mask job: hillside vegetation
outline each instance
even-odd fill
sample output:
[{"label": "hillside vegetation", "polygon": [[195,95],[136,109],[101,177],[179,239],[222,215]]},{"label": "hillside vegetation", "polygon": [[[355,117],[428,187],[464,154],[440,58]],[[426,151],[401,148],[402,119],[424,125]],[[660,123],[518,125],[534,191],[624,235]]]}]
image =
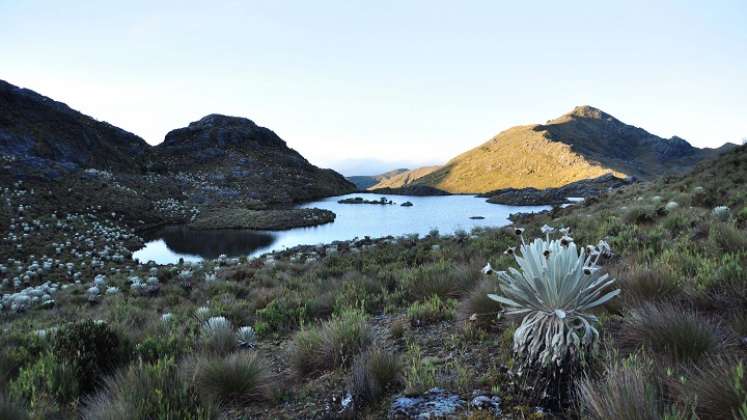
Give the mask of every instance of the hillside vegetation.
[{"label": "hillside vegetation", "polygon": [[[744,373],[747,295],[747,189],[747,148],[742,147],[685,176],[675,176],[627,186],[578,205],[515,219],[517,225],[502,229],[480,229],[444,237],[435,231],[424,237],[368,239],[297,248],[251,260],[221,257],[203,262],[160,266],[132,261],[127,255],[128,241],[139,240],[120,216],[93,208],[54,212],[45,207],[46,193],[17,182],[4,188],[0,212],[3,333],[0,337],[0,413],[7,418],[149,419],[154,418],[406,418],[438,412],[455,418],[727,419],[747,416],[747,377]],[[531,256],[541,264],[545,257],[564,280],[583,279],[578,295],[562,281],[550,290],[551,277],[546,270],[534,278],[544,287],[523,288],[494,271],[534,269],[517,259]],[[593,256],[593,264],[574,265],[579,252]],[[569,299],[561,306],[552,306],[560,295]],[[533,251],[520,245],[531,243],[542,245]],[[531,327],[527,319],[545,320]]]}]

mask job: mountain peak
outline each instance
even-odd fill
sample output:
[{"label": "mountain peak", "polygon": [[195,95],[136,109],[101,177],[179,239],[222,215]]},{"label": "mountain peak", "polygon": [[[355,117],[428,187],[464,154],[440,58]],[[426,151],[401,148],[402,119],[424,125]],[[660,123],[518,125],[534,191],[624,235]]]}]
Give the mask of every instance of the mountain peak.
[{"label": "mountain peak", "polygon": [[578,118],[601,119],[615,119],[611,115],[597,108],[587,105],[580,105],[582,106],[577,106],[570,112],[565,115],[572,117]]},{"label": "mountain peak", "polygon": [[241,117],[230,116],[215,113],[209,114],[196,121],[189,123],[189,128],[225,127],[246,126],[252,127],[256,127],[256,124],[251,120],[247,118]]}]

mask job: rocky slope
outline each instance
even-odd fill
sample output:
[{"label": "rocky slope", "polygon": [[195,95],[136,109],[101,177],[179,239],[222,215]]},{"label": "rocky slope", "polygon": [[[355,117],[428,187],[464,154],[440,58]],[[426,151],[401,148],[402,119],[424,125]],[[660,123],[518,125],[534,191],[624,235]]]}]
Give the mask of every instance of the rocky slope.
[{"label": "rocky slope", "polygon": [[19,175],[33,173],[48,177],[58,177],[65,173],[79,169],[92,168],[129,173],[140,173],[146,168],[149,146],[144,140],[133,134],[105,122],[101,122],[72,109],[63,103],[55,101],[28,89],[21,88],[0,80],[0,153],[5,161],[13,161],[13,171]]},{"label": "rocky slope", "polygon": [[370,190],[376,190],[386,188],[397,188],[412,184],[417,180],[441,168],[441,166],[428,166],[414,169],[399,173],[395,175],[381,179],[378,183],[368,188]]},{"label": "rocky slope", "polygon": [[172,173],[189,172],[219,185],[234,189],[232,194],[267,202],[290,202],[308,200],[325,196],[342,194],[355,191],[355,186],[336,172],[314,166],[296,151],[288,147],[285,142],[271,130],[257,125],[249,119],[211,114],[185,127],[171,131],[166,136],[165,141],[154,148],[154,159],[164,166],[163,170]]},{"label": "rocky slope", "polygon": [[619,178],[608,174],[597,178],[581,180],[556,188],[537,189],[533,188],[509,188],[492,191],[480,195],[488,198],[488,203],[511,205],[551,205],[569,203],[568,197],[587,199],[630,184],[634,182],[634,178]]},{"label": "rocky slope", "polygon": [[729,144],[720,149],[698,149],[679,137],[663,139],[640,128],[629,125],[598,109],[588,106],[581,106],[568,113],[547,123],[519,126],[505,130],[487,142],[452,159],[446,165],[414,180],[407,180],[404,184],[429,185],[451,192],[462,193],[480,193],[503,188],[549,188],[558,187],[584,179],[596,178],[606,174],[611,174],[619,177],[630,176],[646,179],[657,175],[681,173],[691,168],[698,162],[716,155],[734,146]]},{"label": "rocky slope", "polygon": [[393,170],[382,173],[382,174],[366,176],[351,176],[346,178],[351,182],[354,183],[359,190],[365,190],[375,185],[383,180],[400,174],[409,171],[409,169],[403,168],[399,168]]},{"label": "rocky slope", "polygon": [[[4,164],[0,169],[9,180],[38,177],[41,181],[71,176],[77,184],[89,182],[95,184],[106,178],[111,182],[113,177],[141,195],[153,194],[162,199],[190,201],[189,205],[220,205],[227,200],[239,200],[256,207],[258,203],[289,203],[355,191],[355,186],[334,171],[317,168],[292,149],[272,131],[244,118],[209,115],[186,127],[171,131],[160,146],[151,147],[140,137],[107,123],[98,121],[38,93],[0,81],[0,163]],[[179,194],[171,196],[169,185],[178,186]],[[93,174],[92,169],[102,171]]]}]

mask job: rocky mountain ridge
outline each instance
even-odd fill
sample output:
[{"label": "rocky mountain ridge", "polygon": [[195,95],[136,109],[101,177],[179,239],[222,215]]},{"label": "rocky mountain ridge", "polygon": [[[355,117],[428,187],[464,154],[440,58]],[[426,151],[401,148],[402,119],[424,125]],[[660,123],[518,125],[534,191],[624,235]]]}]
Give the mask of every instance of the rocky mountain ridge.
[{"label": "rocky mountain ridge", "polygon": [[58,102],[28,89],[17,87],[0,79],[0,153],[4,160],[14,160],[13,168],[18,174],[32,172],[53,178],[74,170],[92,168],[128,173],[139,173],[144,171],[148,161],[149,145],[140,137],[105,122],[99,121],[72,109],[62,102]]},{"label": "rocky mountain ridge", "polygon": [[386,186],[427,185],[454,193],[481,193],[504,188],[556,188],[577,181],[596,178],[608,174],[623,178],[627,176],[648,179],[660,175],[684,173],[702,160],[714,157],[736,146],[728,144],[718,149],[698,149],[679,137],[665,139],[654,135],[641,128],[626,124],[607,113],[591,106],[579,106],[570,112],[546,123],[518,126],[507,129],[483,144],[456,156],[444,165],[421,176],[401,174],[401,184]]},{"label": "rocky mountain ridge", "polygon": [[310,163],[271,130],[257,125],[249,119],[212,114],[167,134],[164,143],[151,147],[142,138],[105,122],[98,121],[67,106],[35,92],[0,80],[0,155],[7,171],[15,178],[38,177],[42,179],[55,179],[73,174],[81,170],[95,170],[127,175],[153,174],[187,179],[202,191],[195,199],[199,204],[238,198],[269,203],[289,203],[355,191],[354,185],[332,170],[318,168]]}]

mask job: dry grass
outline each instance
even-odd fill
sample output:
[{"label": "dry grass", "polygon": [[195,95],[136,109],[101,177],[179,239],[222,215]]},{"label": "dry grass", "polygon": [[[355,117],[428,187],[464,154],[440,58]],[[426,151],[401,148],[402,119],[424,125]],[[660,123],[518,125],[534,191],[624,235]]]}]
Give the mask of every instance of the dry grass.
[{"label": "dry grass", "polygon": [[646,349],[672,363],[689,362],[697,361],[707,355],[716,353],[726,348],[730,344],[725,334],[718,325],[709,320],[690,308],[664,303],[656,304],[646,303],[634,309],[624,317],[619,342],[622,349],[630,353],[642,348]]},{"label": "dry grass", "polygon": [[402,363],[399,357],[395,354],[376,349],[362,354],[356,358],[353,364],[350,386],[352,394],[360,401],[367,403],[376,402],[391,388],[402,381]]},{"label": "dry grass", "polygon": [[244,405],[254,401],[260,401],[270,398],[272,394],[273,377],[269,367],[255,352],[239,352],[224,357],[218,356],[210,356],[201,358],[196,361],[192,378],[194,386],[202,401],[207,404],[232,405]]}]

